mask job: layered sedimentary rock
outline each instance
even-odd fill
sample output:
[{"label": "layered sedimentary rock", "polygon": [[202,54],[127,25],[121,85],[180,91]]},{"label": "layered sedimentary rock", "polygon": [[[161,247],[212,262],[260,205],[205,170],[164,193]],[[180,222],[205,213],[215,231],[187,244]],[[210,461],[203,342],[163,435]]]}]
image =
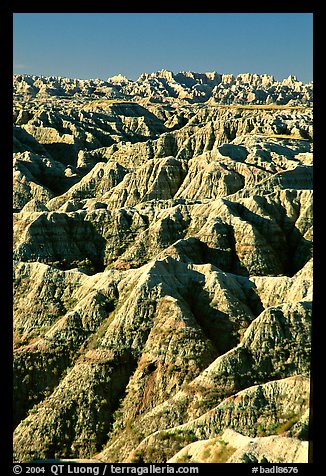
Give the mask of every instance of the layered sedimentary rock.
[{"label": "layered sedimentary rock", "polygon": [[313,144],[312,113],[312,85],[304,85],[292,77],[277,83],[271,76],[182,73],[161,72],[143,75],[135,82],[119,75],[105,81],[23,76],[14,76],[14,425],[14,459],[20,462],[55,458],[113,462],[299,462],[308,461],[312,295],[312,166]]},{"label": "layered sedimentary rock", "polygon": [[308,443],[300,440],[282,436],[272,436],[251,438],[229,429],[222,433],[221,438],[214,438],[191,443],[184,448],[168,461],[170,463],[188,463],[192,462],[207,463],[229,462],[234,463],[267,463],[276,459],[281,462],[291,461],[295,463],[307,462],[308,450]]},{"label": "layered sedimentary rock", "polygon": [[313,88],[312,83],[304,84],[292,75],[282,81],[276,81],[272,75],[242,74],[235,76],[231,74],[221,74],[214,72],[203,73],[183,72],[175,74],[170,71],[162,70],[152,74],[143,73],[135,82],[121,75],[110,77],[106,81],[98,79],[88,80],[82,80],[59,77],[43,77],[24,75],[14,75],[14,91],[17,97],[25,97],[43,99],[49,97],[59,96],[64,98],[74,96],[79,98],[92,97],[125,100],[133,98],[148,98],[156,102],[170,102],[176,99],[183,100],[191,103],[204,102],[211,98],[221,103],[228,104],[236,102],[246,104],[268,104],[272,103],[283,104],[291,103],[308,104],[312,101]]}]

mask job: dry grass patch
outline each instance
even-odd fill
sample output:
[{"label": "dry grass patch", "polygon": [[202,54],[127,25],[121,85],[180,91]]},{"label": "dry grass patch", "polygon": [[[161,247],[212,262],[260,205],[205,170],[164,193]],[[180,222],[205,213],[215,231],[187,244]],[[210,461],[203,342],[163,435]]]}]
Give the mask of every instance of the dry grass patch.
[{"label": "dry grass patch", "polygon": [[223,440],[219,440],[219,444],[211,449],[211,456],[210,454],[209,462],[216,463],[220,463],[227,462],[227,461],[232,455],[236,450],[237,449],[233,447],[228,443]]},{"label": "dry grass patch", "polygon": [[298,105],[296,106],[292,105],[264,104],[214,104],[213,102],[212,106],[218,107],[226,109],[230,109],[251,110],[263,110],[267,111],[284,110],[305,110],[312,109],[312,106]]},{"label": "dry grass patch", "polygon": [[86,109],[91,109],[95,107],[104,107],[114,105],[138,105],[138,103],[137,102],[120,99],[100,99],[96,100],[92,100],[83,105],[83,109],[88,110]]}]

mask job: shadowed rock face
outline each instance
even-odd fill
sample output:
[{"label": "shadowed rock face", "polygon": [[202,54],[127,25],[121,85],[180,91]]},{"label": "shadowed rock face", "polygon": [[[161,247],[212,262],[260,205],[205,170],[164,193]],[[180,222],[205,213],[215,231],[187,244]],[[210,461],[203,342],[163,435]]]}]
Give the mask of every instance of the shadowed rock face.
[{"label": "shadowed rock face", "polygon": [[14,76],[14,459],[18,462],[49,459],[70,459],[115,462],[306,462],[308,457],[310,349],[312,309],[312,108],[312,86],[300,83],[292,76],[280,83],[268,76],[160,72],[131,81],[119,75],[105,81],[23,76]]}]

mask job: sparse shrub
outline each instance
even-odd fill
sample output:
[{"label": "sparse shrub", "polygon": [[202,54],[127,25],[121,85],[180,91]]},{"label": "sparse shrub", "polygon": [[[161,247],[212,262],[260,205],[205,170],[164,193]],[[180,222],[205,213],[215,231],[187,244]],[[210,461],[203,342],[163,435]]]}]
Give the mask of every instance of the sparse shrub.
[{"label": "sparse shrub", "polygon": [[229,444],[223,440],[219,440],[219,445],[215,446],[211,451],[211,455],[210,462],[215,463],[223,463],[227,461],[236,450],[237,449],[233,447]]}]

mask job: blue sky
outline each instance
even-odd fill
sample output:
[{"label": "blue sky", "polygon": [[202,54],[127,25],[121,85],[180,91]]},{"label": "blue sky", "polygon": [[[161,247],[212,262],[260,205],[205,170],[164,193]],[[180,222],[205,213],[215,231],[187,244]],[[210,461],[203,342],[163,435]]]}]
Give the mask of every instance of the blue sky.
[{"label": "blue sky", "polygon": [[120,73],[135,81],[143,71],[148,73],[164,69],[170,70],[176,73],[182,71],[230,73],[234,74],[245,73],[272,74],[279,81],[294,73],[302,82],[310,82],[313,78],[312,66],[313,54],[313,13],[14,13],[13,61],[14,73],[62,76],[85,79],[90,78],[106,79],[111,76]]}]

